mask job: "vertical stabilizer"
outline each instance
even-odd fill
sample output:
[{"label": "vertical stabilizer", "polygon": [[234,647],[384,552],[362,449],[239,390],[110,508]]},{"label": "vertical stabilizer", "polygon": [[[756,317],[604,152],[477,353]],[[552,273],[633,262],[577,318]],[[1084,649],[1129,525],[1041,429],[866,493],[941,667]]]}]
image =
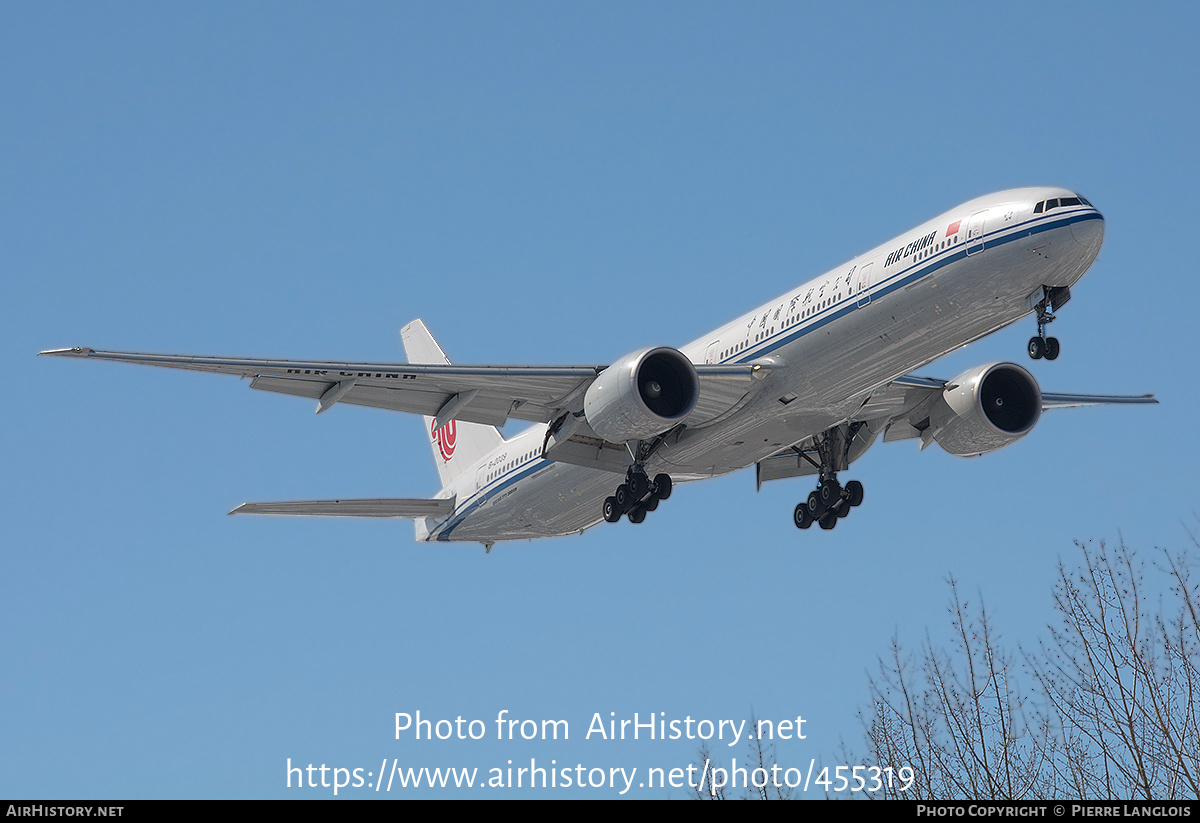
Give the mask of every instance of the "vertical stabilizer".
[{"label": "vertical stabilizer", "polygon": [[[452,480],[472,466],[483,457],[505,441],[496,427],[475,423],[451,420],[437,430],[433,429],[434,417],[425,416],[424,421],[424,430],[430,441],[435,461],[443,487],[448,486]],[[409,364],[440,365],[449,365],[450,362],[419,318],[401,329],[401,337]]]}]

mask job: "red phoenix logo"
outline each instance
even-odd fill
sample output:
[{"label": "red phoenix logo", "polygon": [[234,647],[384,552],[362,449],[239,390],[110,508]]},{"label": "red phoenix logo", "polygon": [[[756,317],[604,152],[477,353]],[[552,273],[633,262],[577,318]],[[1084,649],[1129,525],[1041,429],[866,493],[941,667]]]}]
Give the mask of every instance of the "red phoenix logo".
[{"label": "red phoenix logo", "polygon": [[440,428],[434,430],[433,426],[436,421],[431,422],[431,435],[436,443],[443,460],[449,461],[454,453],[456,442],[456,425],[454,420],[450,420]]}]

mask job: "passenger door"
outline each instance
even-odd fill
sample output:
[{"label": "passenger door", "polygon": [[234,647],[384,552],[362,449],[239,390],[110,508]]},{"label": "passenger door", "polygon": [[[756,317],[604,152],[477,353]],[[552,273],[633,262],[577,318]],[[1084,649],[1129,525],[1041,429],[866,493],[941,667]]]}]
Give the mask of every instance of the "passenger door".
[{"label": "passenger door", "polygon": [[983,239],[985,219],[988,211],[986,209],[971,216],[968,226],[966,237],[966,254],[969,256],[975,254],[984,250],[984,243]]}]

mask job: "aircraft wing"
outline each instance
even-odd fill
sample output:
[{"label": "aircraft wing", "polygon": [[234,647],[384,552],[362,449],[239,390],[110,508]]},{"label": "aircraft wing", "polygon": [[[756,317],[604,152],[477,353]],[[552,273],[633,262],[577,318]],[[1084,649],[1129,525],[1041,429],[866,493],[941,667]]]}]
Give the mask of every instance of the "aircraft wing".
[{"label": "aircraft wing", "polygon": [[417,518],[431,516],[447,516],[454,513],[456,497],[432,499],[371,499],[254,503],[242,504],[228,514],[257,514],[374,517],[398,517]]},{"label": "aircraft wing", "polygon": [[[893,380],[872,391],[853,418],[835,429],[846,438],[844,465],[839,465],[839,470],[861,456],[881,432],[884,442],[922,437],[923,429],[916,428],[914,424],[922,415],[927,417],[935,398],[945,390],[950,381],[908,375]],[[819,474],[819,466],[815,438],[809,437],[757,463],[756,469],[758,485],[771,480]],[[1125,396],[1069,394],[1042,392],[1042,410],[1048,409],[1110,404],[1158,404],[1153,395]]]},{"label": "aircraft wing", "polygon": [[[883,440],[888,441],[921,436],[921,432],[909,425],[915,419],[914,412],[929,404],[934,397],[945,390],[950,381],[908,375],[894,380],[874,392],[856,417],[860,419],[876,419],[886,430]],[[1048,409],[1111,404],[1158,404],[1153,395],[1125,396],[1070,394],[1042,392],[1042,410]]]},{"label": "aircraft wing", "polygon": [[[251,379],[251,388],[318,400],[318,413],[340,402],[457,420],[500,426],[510,419],[549,423],[566,411],[581,411],[586,389],[605,367],[599,366],[538,367],[429,365],[317,362],[115,352],[80,347],[40,352],[44,355],[87,358],[235,375]],[[703,424],[729,411],[747,394],[754,376],[765,376],[768,367],[744,364],[736,365],[696,365],[700,386],[699,401],[687,421],[688,425]]]},{"label": "aircraft wing", "polygon": [[[1070,394],[1042,392],[1042,410],[1048,409],[1110,404],[1157,404],[1158,402],[1152,394],[1129,396]],[[949,381],[931,378],[905,376],[892,381],[873,396],[871,402],[904,396],[914,399],[921,394],[927,395],[943,391]]]}]

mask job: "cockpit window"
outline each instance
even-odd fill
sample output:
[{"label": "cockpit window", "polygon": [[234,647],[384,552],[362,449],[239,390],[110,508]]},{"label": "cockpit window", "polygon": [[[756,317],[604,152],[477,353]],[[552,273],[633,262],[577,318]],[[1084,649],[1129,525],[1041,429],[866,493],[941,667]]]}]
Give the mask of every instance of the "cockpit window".
[{"label": "cockpit window", "polygon": [[1032,213],[1037,214],[1048,212],[1054,208],[1085,205],[1091,208],[1091,204],[1086,199],[1080,196],[1054,199],[1042,201],[1035,205]]}]

